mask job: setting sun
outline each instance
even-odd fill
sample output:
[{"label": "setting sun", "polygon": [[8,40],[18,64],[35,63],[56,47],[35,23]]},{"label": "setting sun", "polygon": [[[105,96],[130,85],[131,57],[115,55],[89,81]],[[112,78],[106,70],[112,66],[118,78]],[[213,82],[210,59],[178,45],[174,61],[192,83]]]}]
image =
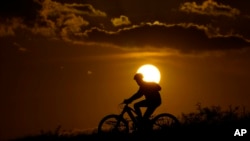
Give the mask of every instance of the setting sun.
[{"label": "setting sun", "polygon": [[160,72],[157,67],[154,67],[156,66],[149,64],[148,64],[141,66],[137,71],[137,73],[142,73],[144,77],[144,81],[150,82],[154,82],[159,83],[160,81],[160,76],[161,78]]}]

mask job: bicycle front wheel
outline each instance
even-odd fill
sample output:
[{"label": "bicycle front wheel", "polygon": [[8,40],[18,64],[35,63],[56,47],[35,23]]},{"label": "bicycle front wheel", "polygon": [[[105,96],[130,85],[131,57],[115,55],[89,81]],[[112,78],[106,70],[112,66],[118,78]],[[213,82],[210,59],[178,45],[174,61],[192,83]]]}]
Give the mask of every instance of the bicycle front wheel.
[{"label": "bicycle front wheel", "polygon": [[153,122],[153,130],[166,130],[171,128],[175,128],[179,126],[180,125],[179,121],[174,115],[167,113],[163,113],[158,115],[152,120]]},{"label": "bicycle front wheel", "polygon": [[110,133],[121,134],[128,133],[129,131],[128,123],[125,119],[120,117],[120,116],[112,114],[113,115],[108,115],[103,118],[100,122],[98,126],[98,133],[101,134]]}]

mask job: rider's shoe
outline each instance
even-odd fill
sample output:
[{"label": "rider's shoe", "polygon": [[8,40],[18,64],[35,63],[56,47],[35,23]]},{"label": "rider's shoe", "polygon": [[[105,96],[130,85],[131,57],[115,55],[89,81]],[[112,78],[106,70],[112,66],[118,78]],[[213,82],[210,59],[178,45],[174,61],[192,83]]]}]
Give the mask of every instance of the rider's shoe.
[{"label": "rider's shoe", "polygon": [[146,119],[142,117],[136,117],[137,119],[137,125],[139,130],[144,130],[148,128],[150,128],[150,124],[151,126],[150,122],[151,124],[150,119]]},{"label": "rider's shoe", "polygon": [[139,116],[137,116],[135,117],[136,121],[136,126],[138,127],[136,127],[139,131],[143,126],[143,118]]},{"label": "rider's shoe", "polygon": [[138,122],[142,121],[142,117],[140,116],[136,116],[135,118],[137,122]]}]

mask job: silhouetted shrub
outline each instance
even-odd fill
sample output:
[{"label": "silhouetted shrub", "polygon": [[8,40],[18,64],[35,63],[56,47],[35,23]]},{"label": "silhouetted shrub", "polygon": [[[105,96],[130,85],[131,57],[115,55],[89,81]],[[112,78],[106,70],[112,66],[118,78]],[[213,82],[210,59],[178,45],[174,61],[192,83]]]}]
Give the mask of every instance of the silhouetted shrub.
[{"label": "silhouetted shrub", "polygon": [[87,141],[117,140],[121,141],[146,140],[161,140],[161,138],[172,137],[179,138],[185,137],[189,137],[194,138],[202,136],[203,138],[207,137],[217,139],[218,136],[225,137],[233,137],[235,130],[244,128],[246,129],[250,129],[250,112],[246,111],[245,107],[234,106],[230,106],[224,110],[219,106],[202,107],[199,102],[197,105],[196,111],[188,113],[182,113],[179,120],[181,125],[176,129],[176,128],[172,131],[156,131],[151,133],[141,134],[131,134],[123,136],[119,135],[101,136],[97,133],[87,134],[80,133],[82,134],[69,134],[70,132],[66,134],[61,132],[61,126],[58,126],[54,131],[50,131],[46,132],[42,131],[40,135],[36,135],[17,139],[14,141],[30,141],[28,140],[37,141],[53,141],[57,140],[64,141],[68,140],[71,141],[78,141],[82,140]]},{"label": "silhouetted shrub", "polygon": [[219,124],[226,123],[230,122],[230,123],[234,122],[238,122],[244,119],[246,120],[249,119],[249,114],[250,113],[246,112],[245,107],[241,108],[238,106],[233,107],[233,106],[230,105],[227,110],[221,110],[223,109],[219,106],[203,107],[202,107],[200,103],[197,104],[197,109],[195,112],[191,112],[186,114],[182,113],[181,118],[181,120],[182,124],[186,125],[191,124],[189,125],[196,124],[206,124],[204,125],[213,124]]},{"label": "silhouetted shrub", "polygon": [[190,136],[200,135],[210,137],[222,136],[225,137],[233,137],[234,133],[236,129],[242,129],[242,128],[246,129],[250,127],[250,113],[246,111],[245,107],[241,107],[237,106],[234,107],[230,105],[228,109],[222,110],[223,109],[219,106],[202,107],[198,102],[196,112],[191,112],[186,114],[182,113],[180,121],[181,121],[181,125],[182,125],[179,131],[180,134]]}]

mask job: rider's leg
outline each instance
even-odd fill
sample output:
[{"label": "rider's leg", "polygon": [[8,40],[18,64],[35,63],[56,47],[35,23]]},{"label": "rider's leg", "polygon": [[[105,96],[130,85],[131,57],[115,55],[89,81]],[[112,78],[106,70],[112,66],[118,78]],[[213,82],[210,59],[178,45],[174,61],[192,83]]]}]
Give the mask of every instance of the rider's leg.
[{"label": "rider's leg", "polygon": [[148,120],[153,113],[156,109],[156,108],[160,106],[161,102],[160,100],[153,100],[147,103],[147,108],[143,116],[143,120],[144,119]]},{"label": "rider's leg", "polygon": [[136,113],[139,118],[142,118],[142,113],[140,109],[140,107],[147,107],[147,104],[145,100],[143,100],[134,104],[134,108]]},{"label": "rider's leg", "polygon": [[147,119],[151,118],[150,117],[158,106],[148,106],[143,116],[143,119],[147,120]]}]

